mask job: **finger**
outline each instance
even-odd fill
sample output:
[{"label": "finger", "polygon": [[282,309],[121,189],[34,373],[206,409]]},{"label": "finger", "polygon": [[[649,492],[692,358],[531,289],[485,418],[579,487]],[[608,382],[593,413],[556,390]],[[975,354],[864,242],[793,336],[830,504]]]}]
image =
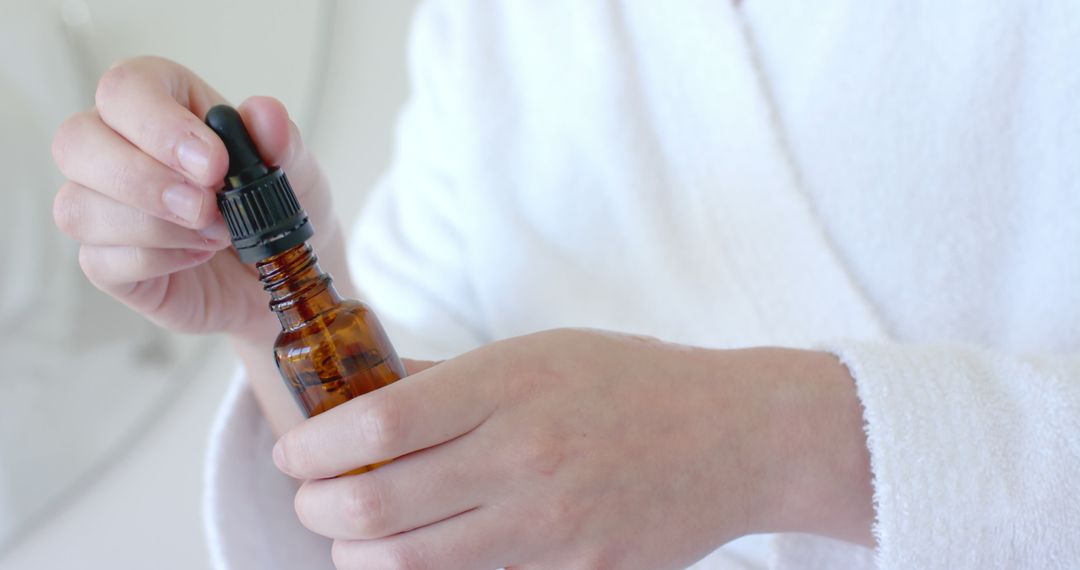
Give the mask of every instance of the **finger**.
[{"label": "finger", "polygon": [[496,382],[484,382],[474,358],[467,355],[440,364],[361,396],[305,421],[281,437],[274,448],[274,461],[285,474],[304,479],[318,479],[330,477],[367,465],[439,444],[464,434],[484,422],[495,409],[499,396]]},{"label": "finger", "polygon": [[228,157],[223,143],[203,122],[202,118],[212,105],[226,102],[222,97],[186,68],[170,61],[158,58],[138,58],[117,63],[102,76],[95,95],[95,105],[104,123],[151,157],[177,172],[182,173],[199,186],[214,188],[219,187],[227,169]]},{"label": "finger", "polygon": [[515,554],[527,537],[513,535],[513,530],[494,509],[482,507],[421,528],[381,539],[357,541],[336,540],[332,548],[333,562],[339,570],[387,568],[408,568],[414,570],[442,570],[448,568],[464,570],[489,570],[502,567],[515,558]]},{"label": "finger", "polygon": [[295,508],[302,523],[313,532],[333,539],[370,539],[383,537],[427,525],[481,506],[484,497],[490,497],[494,483],[480,475],[474,466],[482,463],[481,458],[470,456],[468,445],[462,445],[462,438],[405,456],[374,471],[347,477],[306,481],[296,495]]},{"label": "finger", "polygon": [[59,190],[54,201],[54,219],[57,226],[68,236],[84,244],[92,245],[203,249],[216,251],[229,246],[229,234],[221,220],[201,230],[188,229],[155,217],[73,182],[67,182]]},{"label": "finger", "polygon": [[125,246],[106,246],[82,245],[79,254],[79,262],[83,271],[92,283],[107,292],[114,294],[121,293],[132,284],[196,266],[210,259],[216,252],[203,250],[146,248]]},{"label": "finger", "polygon": [[[245,100],[238,108],[245,125],[251,134],[262,158],[269,164],[281,167],[287,174],[298,198],[312,217],[317,220],[328,219],[331,214],[331,197],[327,191],[328,185],[323,172],[313,155],[303,142],[298,126],[291,120],[285,107],[280,101],[270,97],[256,96]],[[314,193],[321,193],[317,199],[307,199]]]},{"label": "finger", "polygon": [[295,166],[295,162],[305,150],[299,131],[291,120],[284,105],[275,98],[263,96],[255,96],[247,99],[236,108],[258,149],[260,156],[270,165],[285,168]]},{"label": "finger", "polygon": [[183,177],[155,160],[137,148],[103,123],[94,112],[86,112],[74,116],[62,124],[54,139],[53,154],[60,169],[67,177],[83,186],[93,189],[113,199],[163,219],[175,222],[190,228],[207,227],[220,218],[216,208],[214,191],[189,184]]}]

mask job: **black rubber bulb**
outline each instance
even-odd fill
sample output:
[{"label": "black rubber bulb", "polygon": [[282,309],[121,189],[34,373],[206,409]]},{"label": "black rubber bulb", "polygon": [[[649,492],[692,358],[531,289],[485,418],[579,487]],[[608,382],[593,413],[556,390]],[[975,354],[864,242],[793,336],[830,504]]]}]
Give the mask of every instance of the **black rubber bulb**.
[{"label": "black rubber bulb", "polygon": [[206,113],[205,122],[222,140],[228,152],[229,162],[226,184],[228,188],[237,188],[267,174],[270,170],[258,153],[257,149],[237,110],[227,105],[216,105]]},{"label": "black rubber bulb", "polygon": [[217,193],[217,203],[228,228],[240,260],[245,263],[255,263],[279,254],[299,245],[312,236],[314,231],[283,170],[275,166],[269,166],[262,159],[238,112],[225,104],[211,107],[205,117],[205,122],[223,142],[229,155],[229,167],[222,191]]}]

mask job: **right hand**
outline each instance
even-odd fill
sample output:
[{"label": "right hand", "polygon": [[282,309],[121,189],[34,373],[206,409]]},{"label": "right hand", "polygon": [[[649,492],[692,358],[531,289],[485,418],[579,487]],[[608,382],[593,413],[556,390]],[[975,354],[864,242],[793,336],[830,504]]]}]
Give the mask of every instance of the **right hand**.
[{"label": "right hand", "polygon": [[[201,120],[209,108],[226,100],[191,71],[174,62],[151,56],[118,62],[103,75],[97,87],[94,109],[70,117],[60,126],[52,145],[54,160],[68,180],[59,190],[53,209],[57,226],[80,243],[79,263],[86,276],[96,286],[165,328],[194,333],[224,332],[240,339],[264,339],[278,330],[252,266],[242,264],[231,249],[228,233],[216,206],[215,191],[222,187],[229,160],[223,143]],[[238,108],[265,161],[285,169],[317,232],[312,244],[323,253],[322,263],[347,282],[337,282],[348,289],[340,226],[331,214],[331,201],[327,181],[280,101],[253,96]]]}]

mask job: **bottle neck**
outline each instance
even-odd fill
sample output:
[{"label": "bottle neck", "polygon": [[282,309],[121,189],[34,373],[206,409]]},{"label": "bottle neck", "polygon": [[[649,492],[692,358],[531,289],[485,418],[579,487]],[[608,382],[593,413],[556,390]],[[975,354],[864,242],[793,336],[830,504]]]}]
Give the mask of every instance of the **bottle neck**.
[{"label": "bottle neck", "polygon": [[277,315],[283,329],[290,330],[338,305],[343,300],[332,284],[332,277],[321,270],[311,246],[305,242],[277,255],[258,262],[256,267],[264,288],[271,296],[270,307]]}]

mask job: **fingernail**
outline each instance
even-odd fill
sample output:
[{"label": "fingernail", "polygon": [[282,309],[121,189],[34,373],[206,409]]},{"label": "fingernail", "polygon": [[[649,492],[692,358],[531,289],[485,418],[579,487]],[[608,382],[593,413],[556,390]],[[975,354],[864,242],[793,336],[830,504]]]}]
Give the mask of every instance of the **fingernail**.
[{"label": "fingernail", "polygon": [[200,216],[203,205],[204,191],[185,184],[177,184],[167,188],[163,194],[163,201],[168,210],[178,217],[190,223],[194,223]]},{"label": "fingernail", "polygon": [[231,237],[229,232],[223,220],[217,220],[209,226],[200,230],[199,229],[199,234],[209,240],[217,242],[228,242]]},{"label": "fingernail", "polygon": [[195,178],[200,179],[205,176],[208,169],[209,157],[209,149],[207,144],[200,139],[193,137],[189,137],[177,145],[176,152],[178,161],[183,169]]}]

